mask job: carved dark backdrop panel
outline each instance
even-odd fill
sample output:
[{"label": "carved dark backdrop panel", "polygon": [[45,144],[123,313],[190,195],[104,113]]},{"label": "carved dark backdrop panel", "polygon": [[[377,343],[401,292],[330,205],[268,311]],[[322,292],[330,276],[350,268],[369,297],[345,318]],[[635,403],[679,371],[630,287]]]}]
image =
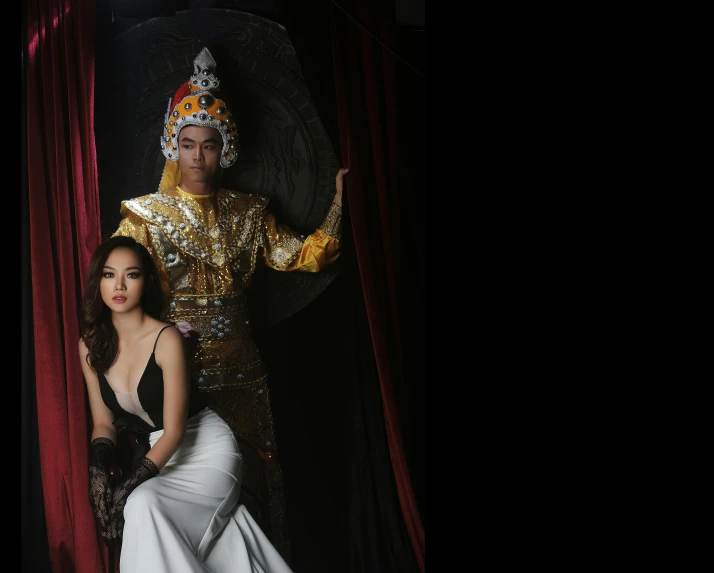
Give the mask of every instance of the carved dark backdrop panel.
[{"label": "carved dark backdrop panel", "polygon": [[[120,222],[119,201],[157,191],[164,164],[159,141],[169,100],[182,82],[187,81],[193,70],[193,60],[203,47],[208,47],[217,63],[217,74],[238,125],[240,140],[240,153],[236,165],[224,172],[222,186],[271,197],[271,209],[278,219],[305,234],[313,232],[321,223],[335,192],[334,179],[338,169],[336,156],[305,85],[295,52],[283,26],[262,17],[233,10],[203,9],[179,12],[174,16],[151,19],[136,25],[113,39],[104,65],[98,66],[96,132],[103,236],[111,235]],[[317,273],[280,272],[268,270],[256,273],[250,294],[252,318],[257,330],[275,324],[303,308],[324,290],[339,270],[338,264]]]}]

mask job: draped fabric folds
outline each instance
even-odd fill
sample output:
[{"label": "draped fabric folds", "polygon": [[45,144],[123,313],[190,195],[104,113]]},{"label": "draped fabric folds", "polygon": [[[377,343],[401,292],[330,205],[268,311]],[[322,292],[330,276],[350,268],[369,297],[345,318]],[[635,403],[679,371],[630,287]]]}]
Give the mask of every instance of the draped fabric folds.
[{"label": "draped fabric folds", "polygon": [[399,189],[397,185],[396,72],[397,59],[384,47],[394,43],[396,23],[394,3],[372,1],[349,3],[349,13],[329,5],[339,128],[344,165],[349,167],[347,201],[373,351],[376,373],[379,379],[388,447],[404,521],[420,571],[424,571],[424,531],[413,489],[404,447],[397,393],[399,385],[405,384],[402,351],[403,334],[400,325],[400,294],[406,285],[400,285],[399,255],[402,251]]},{"label": "draped fabric folds", "polygon": [[26,3],[27,25],[23,57],[26,74],[26,115],[29,228],[29,256],[31,268],[32,327],[41,473],[49,554],[54,573],[97,573],[108,570],[108,552],[98,540],[93,516],[87,499],[88,449],[77,445],[89,442],[89,416],[77,347],[79,336],[78,307],[91,254],[101,240],[94,128],[94,104],[95,0],[30,0]]}]

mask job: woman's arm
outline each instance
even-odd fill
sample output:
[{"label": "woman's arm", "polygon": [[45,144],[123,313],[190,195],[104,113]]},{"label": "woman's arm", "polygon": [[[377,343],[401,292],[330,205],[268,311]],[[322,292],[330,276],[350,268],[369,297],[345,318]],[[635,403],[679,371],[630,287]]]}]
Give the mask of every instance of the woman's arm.
[{"label": "woman's arm", "polygon": [[163,419],[164,432],[151,449],[146,455],[156,466],[160,471],[178,449],[184,439],[187,418],[190,387],[188,369],[183,338],[178,328],[167,328],[161,334],[157,343],[155,354],[156,363],[163,370],[164,394]]},{"label": "woman's arm", "polygon": [[87,388],[90,408],[93,424],[93,429],[90,442],[101,437],[107,438],[116,444],[117,439],[116,430],[113,424],[115,417],[112,411],[107,407],[102,398],[97,375],[88,363],[86,359],[88,352],[86,345],[82,339],[79,340],[79,353],[80,361]]}]

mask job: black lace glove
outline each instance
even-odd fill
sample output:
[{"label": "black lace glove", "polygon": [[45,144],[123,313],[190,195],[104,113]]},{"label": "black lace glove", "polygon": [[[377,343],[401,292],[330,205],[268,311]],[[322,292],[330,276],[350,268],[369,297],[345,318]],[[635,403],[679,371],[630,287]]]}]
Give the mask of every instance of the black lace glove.
[{"label": "black lace glove", "polygon": [[137,468],[121,483],[117,486],[113,494],[113,513],[110,531],[113,541],[118,541],[122,538],[124,523],[124,517],[123,513],[127,498],[132,491],[141,484],[150,479],[158,475],[159,471],[155,464],[147,457],[142,457]]},{"label": "black lace glove", "polygon": [[89,499],[91,508],[100,527],[102,537],[108,545],[111,534],[113,508],[112,491],[107,470],[107,466],[113,456],[115,449],[114,443],[108,438],[100,437],[92,441],[90,445],[89,466]]}]

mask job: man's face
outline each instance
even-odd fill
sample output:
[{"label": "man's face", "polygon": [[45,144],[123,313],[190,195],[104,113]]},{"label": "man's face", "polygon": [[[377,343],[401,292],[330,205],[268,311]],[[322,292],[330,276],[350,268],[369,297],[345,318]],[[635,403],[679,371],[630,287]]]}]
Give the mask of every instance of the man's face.
[{"label": "man's face", "polygon": [[179,168],[183,179],[199,183],[212,182],[220,167],[219,164],[223,142],[220,132],[213,128],[190,125],[181,129],[179,136]]}]

